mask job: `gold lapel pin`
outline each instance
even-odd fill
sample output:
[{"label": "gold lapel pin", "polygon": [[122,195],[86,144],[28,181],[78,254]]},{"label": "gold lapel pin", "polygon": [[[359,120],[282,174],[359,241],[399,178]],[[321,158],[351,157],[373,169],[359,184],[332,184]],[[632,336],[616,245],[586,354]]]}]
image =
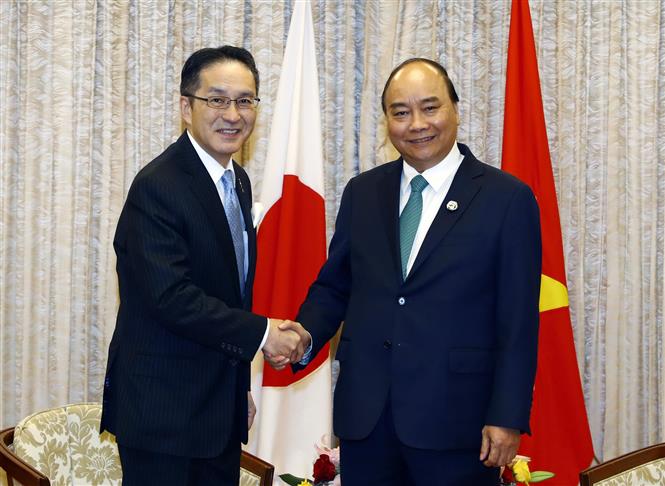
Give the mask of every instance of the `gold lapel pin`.
[{"label": "gold lapel pin", "polygon": [[456,201],[452,200],[448,202],[446,206],[447,210],[452,212],[457,210],[458,208],[458,204]]}]

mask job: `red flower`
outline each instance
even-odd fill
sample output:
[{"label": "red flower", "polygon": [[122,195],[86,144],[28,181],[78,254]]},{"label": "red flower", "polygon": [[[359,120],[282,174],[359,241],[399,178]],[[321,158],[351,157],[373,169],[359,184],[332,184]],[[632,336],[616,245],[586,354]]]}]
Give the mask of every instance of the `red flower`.
[{"label": "red flower", "polygon": [[514,476],[510,467],[505,467],[501,476],[504,482],[509,483],[514,482],[515,480]]},{"label": "red flower", "polygon": [[327,481],[331,481],[335,478],[336,470],[334,464],[330,460],[329,456],[325,454],[321,454],[314,464],[313,473],[315,483]]}]

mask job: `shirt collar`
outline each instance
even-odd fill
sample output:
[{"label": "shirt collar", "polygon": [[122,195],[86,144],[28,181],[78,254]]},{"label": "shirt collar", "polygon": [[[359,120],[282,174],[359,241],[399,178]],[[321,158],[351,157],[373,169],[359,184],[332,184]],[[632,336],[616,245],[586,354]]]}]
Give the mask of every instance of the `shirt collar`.
[{"label": "shirt collar", "polygon": [[216,186],[226,170],[231,170],[233,176],[232,180],[235,180],[235,173],[233,163],[233,159],[230,159],[227,168],[224,167],[199,145],[189,131],[187,129],[187,134],[191,142],[199,157],[209,174]]},{"label": "shirt collar", "polygon": [[[441,187],[451,174],[455,172],[461,162],[462,156],[457,144],[456,141],[449,152],[443,160],[420,174],[424,177],[435,192],[438,192]],[[401,184],[402,191],[404,191],[411,181],[419,172],[405,161],[403,161],[403,168]]]}]

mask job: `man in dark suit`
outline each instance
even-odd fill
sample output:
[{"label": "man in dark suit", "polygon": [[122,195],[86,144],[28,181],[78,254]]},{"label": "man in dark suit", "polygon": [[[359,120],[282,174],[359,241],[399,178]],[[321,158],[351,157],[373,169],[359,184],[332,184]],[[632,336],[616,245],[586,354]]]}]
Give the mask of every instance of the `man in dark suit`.
[{"label": "man in dark suit", "polygon": [[178,140],[138,173],[129,191],[115,234],[120,301],[116,327],[109,349],[101,427],[117,436],[125,485],[238,485],[241,440],[246,442],[255,411],[250,392],[250,362],[258,349],[299,360],[303,347],[297,332],[278,330],[279,321],[250,313],[256,253],[256,237],[250,213],[252,198],[249,176],[231,159],[251,133],[255,124],[259,77],[252,55],[242,48],[225,46],[198,50],[186,62],[182,70],[180,109],[187,129]]},{"label": "man in dark suit", "polygon": [[388,78],[382,98],[390,140],[403,157],[354,177],[344,190],[328,258],[296,317],[311,334],[313,356],[335,333],[341,321],[345,321],[337,354],[341,366],[334,399],[334,430],[341,440],[341,473],[344,486],[390,485],[497,486],[499,467],[508,464],[516,454],[521,432],[528,432],[536,364],[541,257],[539,211],[531,190],[517,179],[477,160],[467,146],[455,142],[459,120],[456,91],[443,66],[428,59],[412,59],[398,66]]}]

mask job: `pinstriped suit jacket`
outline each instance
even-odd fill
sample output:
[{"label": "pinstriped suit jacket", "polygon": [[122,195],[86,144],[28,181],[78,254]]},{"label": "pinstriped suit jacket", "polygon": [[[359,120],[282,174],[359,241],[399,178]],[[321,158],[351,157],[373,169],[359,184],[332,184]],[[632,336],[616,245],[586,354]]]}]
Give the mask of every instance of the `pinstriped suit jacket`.
[{"label": "pinstriped suit jacket", "polygon": [[139,172],[132,184],[119,220],[114,240],[120,295],[120,304],[115,331],[109,348],[101,427],[115,434],[119,443],[128,447],[181,456],[210,457],[220,454],[236,426],[243,441],[247,438],[247,392],[249,388],[250,365],[265,332],[266,318],[250,313],[256,253],[256,237],[250,214],[252,197],[249,178],[242,168],[235,164],[236,187],[248,234],[249,267],[244,300],[241,295],[233,244],[226,216],[215,186],[187,136],[184,132],[179,139]]}]

